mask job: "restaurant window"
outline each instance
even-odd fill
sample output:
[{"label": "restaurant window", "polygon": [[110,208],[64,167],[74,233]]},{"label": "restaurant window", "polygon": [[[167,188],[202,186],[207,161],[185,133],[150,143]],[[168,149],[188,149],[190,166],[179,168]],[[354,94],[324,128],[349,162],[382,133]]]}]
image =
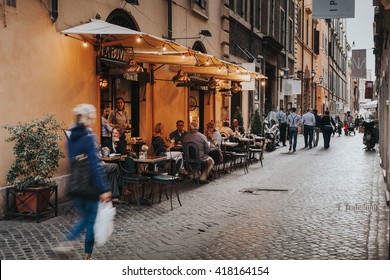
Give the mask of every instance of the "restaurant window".
[{"label": "restaurant window", "polygon": [[261,27],[261,0],[255,0],[254,5],[254,24],[255,28],[259,29],[260,31]]},{"label": "restaurant window", "polygon": [[286,21],[285,11],[282,9],[280,9],[280,28],[279,37],[280,35],[279,41],[281,44],[286,50],[286,35],[285,31]]},{"label": "restaurant window", "polygon": [[16,8],[16,4],[17,0],[6,0],[6,5],[9,7]]},{"label": "restaurant window", "polygon": [[274,36],[274,32],[275,18],[275,0],[271,0],[269,1],[268,12],[268,36]]},{"label": "restaurant window", "polygon": [[292,54],[294,50],[294,41],[293,43],[294,38],[293,21],[292,19],[289,19],[289,44],[288,49],[289,47],[289,53],[291,53]]},{"label": "restaurant window", "polygon": [[301,37],[302,32],[302,26],[301,19],[302,15],[301,11],[302,11],[300,6],[296,9],[298,9],[297,14],[297,33],[298,37],[302,38]]}]

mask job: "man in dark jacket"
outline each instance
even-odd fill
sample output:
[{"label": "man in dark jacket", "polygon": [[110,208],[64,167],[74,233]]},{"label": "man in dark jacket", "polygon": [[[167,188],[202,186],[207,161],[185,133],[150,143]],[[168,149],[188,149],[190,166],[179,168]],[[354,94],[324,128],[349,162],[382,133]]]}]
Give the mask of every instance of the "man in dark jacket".
[{"label": "man in dark jacket", "polygon": [[321,118],[318,114],[318,110],[314,108],[313,113],[314,114],[316,123],[314,127],[313,142],[314,147],[316,147],[318,144],[319,139],[319,135],[321,128],[320,126]]}]

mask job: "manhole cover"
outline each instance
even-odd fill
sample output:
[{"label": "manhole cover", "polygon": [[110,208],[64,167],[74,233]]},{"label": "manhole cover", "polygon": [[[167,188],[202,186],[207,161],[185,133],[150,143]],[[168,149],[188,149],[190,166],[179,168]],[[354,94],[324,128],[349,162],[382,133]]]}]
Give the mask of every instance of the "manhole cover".
[{"label": "manhole cover", "polygon": [[286,192],[289,190],[285,189],[280,189],[264,188],[245,188],[247,189],[240,190],[240,192],[254,194],[259,194],[261,192]]}]

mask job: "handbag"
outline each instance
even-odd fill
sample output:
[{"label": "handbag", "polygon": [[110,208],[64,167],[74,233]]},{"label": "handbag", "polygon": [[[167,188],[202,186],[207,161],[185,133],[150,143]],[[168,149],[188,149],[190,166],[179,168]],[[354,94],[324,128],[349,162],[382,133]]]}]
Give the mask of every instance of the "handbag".
[{"label": "handbag", "polygon": [[116,208],[113,207],[112,202],[99,202],[97,214],[96,219],[94,225],[94,237],[95,243],[97,247],[103,246],[109,239],[113,232],[114,228],[114,219],[116,212]]},{"label": "handbag", "polygon": [[69,196],[73,198],[81,198],[94,200],[98,200],[100,194],[98,188],[95,186],[90,169],[88,161],[88,156],[84,154],[72,158],[71,163],[71,173],[69,178],[67,182],[65,193]]}]

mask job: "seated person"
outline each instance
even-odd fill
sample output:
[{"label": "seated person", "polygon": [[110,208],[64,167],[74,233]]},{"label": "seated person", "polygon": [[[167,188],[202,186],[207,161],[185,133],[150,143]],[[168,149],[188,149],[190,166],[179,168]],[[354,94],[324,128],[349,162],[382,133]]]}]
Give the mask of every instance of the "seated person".
[{"label": "seated person", "polygon": [[230,138],[234,136],[234,132],[233,131],[230,127],[230,125],[229,121],[225,120],[224,122],[223,120],[223,125],[220,129],[219,131],[222,137],[225,137]]},{"label": "seated person", "polygon": [[[112,202],[115,203],[125,203],[121,200],[122,188],[123,184],[122,179],[122,177],[118,163],[114,163],[101,161],[100,163],[106,174],[109,183],[111,188],[112,196]],[[118,136],[119,138],[119,134],[118,132]],[[95,148],[98,149],[98,147]]]},{"label": "seated person", "polygon": [[120,137],[121,135],[121,133],[119,129],[117,128],[113,128],[112,131],[112,135],[111,140],[108,144],[108,148],[110,149],[110,153],[119,154],[124,154],[127,152],[126,149],[127,143],[125,139]]},{"label": "seated person", "polygon": [[[210,148],[206,136],[202,134],[198,131],[199,129],[199,124],[193,120],[190,124],[190,132],[185,136],[183,144],[184,150],[186,154],[187,150],[187,146],[189,142],[194,143],[198,150],[199,154],[199,158],[206,163],[207,167],[203,169],[199,179],[200,179],[200,183],[205,184],[209,182],[207,179],[214,165],[214,160],[208,155]],[[189,155],[185,154],[188,159]]]},{"label": "seated person", "polygon": [[[209,155],[212,158],[216,164],[219,164],[223,162],[223,157],[220,148],[222,144],[222,138],[220,133],[215,129],[215,124],[212,122],[208,122],[206,128],[206,134],[207,139],[210,143],[211,152],[210,150]],[[219,148],[217,149],[212,149],[214,148]]]},{"label": "seated person", "polygon": [[183,140],[185,136],[188,132],[184,130],[184,121],[180,120],[179,119],[176,123],[176,125],[177,129],[174,131],[170,133],[170,137],[171,141],[173,139],[175,140],[174,145],[182,145],[183,141]]},{"label": "seated person", "polygon": [[235,135],[243,135],[245,132],[244,128],[241,125],[240,127],[237,119],[233,119],[232,123],[232,127],[231,127],[234,132]]},{"label": "seated person", "polygon": [[168,160],[173,159],[176,161],[181,158],[182,158],[182,153],[178,151],[170,151],[170,150],[174,145],[173,141],[166,140],[164,136],[164,125],[160,122],[155,125],[154,131],[154,135],[152,137],[152,144],[155,156],[156,155],[165,154],[167,159]]},{"label": "seated person", "polygon": [[111,187],[112,197],[112,202],[115,203],[125,203],[121,200],[122,188],[123,185],[122,178],[119,166],[117,163],[110,163],[102,162],[102,166],[107,176],[108,181]]}]

